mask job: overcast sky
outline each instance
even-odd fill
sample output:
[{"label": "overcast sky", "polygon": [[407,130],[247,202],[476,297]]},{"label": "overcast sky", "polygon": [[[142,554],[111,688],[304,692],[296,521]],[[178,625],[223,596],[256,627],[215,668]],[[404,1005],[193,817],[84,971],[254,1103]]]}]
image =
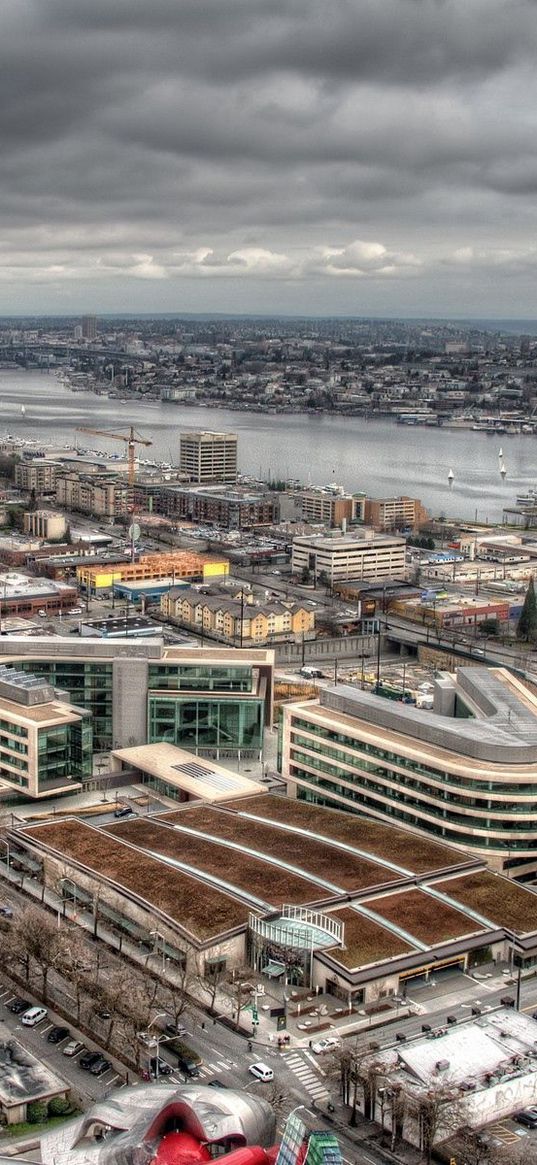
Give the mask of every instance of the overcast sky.
[{"label": "overcast sky", "polygon": [[537,317],[537,0],[0,0],[0,312],[209,311]]}]

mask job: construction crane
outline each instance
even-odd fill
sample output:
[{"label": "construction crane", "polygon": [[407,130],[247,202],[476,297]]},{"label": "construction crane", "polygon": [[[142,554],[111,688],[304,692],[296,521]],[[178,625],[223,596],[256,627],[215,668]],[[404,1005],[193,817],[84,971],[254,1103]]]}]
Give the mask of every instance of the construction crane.
[{"label": "construction crane", "polygon": [[131,424],[128,430],[128,435],[116,431],[108,430],[101,430],[84,426],[78,427],[77,431],[97,436],[101,436],[112,439],[124,442],[127,446],[128,474],[128,483],[130,488],[134,487],[135,477],[135,445],[152,446],[152,441],[142,437]]}]

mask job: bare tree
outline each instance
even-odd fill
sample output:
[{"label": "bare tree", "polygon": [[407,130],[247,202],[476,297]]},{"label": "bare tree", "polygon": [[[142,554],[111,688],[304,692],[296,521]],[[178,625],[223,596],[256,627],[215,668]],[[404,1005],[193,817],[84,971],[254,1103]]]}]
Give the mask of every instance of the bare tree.
[{"label": "bare tree", "polygon": [[352,1047],[343,1049],[339,1055],[341,1091],[344,1102],[351,1107],[350,1125],[355,1126],[359,1094],[363,1095],[364,1115],[367,1119],[374,1119],[375,1100],[377,1079],[383,1068],[380,1062],[374,1055],[379,1046],[371,1042],[358,1042]]},{"label": "bare tree", "polygon": [[406,1096],[406,1111],[415,1120],[420,1148],[426,1156],[427,1165],[431,1162],[434,1145],[439,1140],[443,1141],[456,1134],[468,1123],[468,1102],[466,1097],[460,1093],[456,1086],[447,1079],[435,1083],[423,1094],[407,1091]]},{"label": "bare tree", "polygon": [[240,1026],[240,1022],[241,1012],[251,998],[251,985],[248,978],[251,974],[251,968],[247,966],[234,969],[230,980],[229,973],[225,985],[225,993],[230,997],[232,1005],[232,1017],[235,1022],[235,1027],[237,1031]]},{"label": "bare tree", "polygon": [[51,917],[32,906],[28,906],[14,922],[12,931],[15,940],[27,961],[27,978],[29,978],[30,965],[32,961],[36,964],[42,979],[42,994],[43,1002],[47,1003],[47,995],[48,977],[52,968],[56,966],[62,955],[63,934],[58,928]]},{"label": "bare tree", "polygon": [[175,984],[170,982],[161,985],[156,1004],[159,1008],[162,1007],[171,1015],[175,1028],[179,1027],[179,1021],[184,1014],[187,1006],[187,989],[188,977],[186,968],[181,976],[181,980],[179,984]]},{"label": "bare tree", "polygon": [[202,952],[199,957],[195,977],[197,983],[203,992],[207,993],[209,997],[209,1010],[214,1013],[216,1009],[216,1000],[219,989],[229,981],[229,973],[226,968],[225,958],[214,958],[208,963],[207,963]]},{"label": "bare tree", "polygon": [[[503,1146],[499,1148],[488,1138],[480,1132],[467,1128],[459,1132],[453,1143],[453,1149],[456,1159],[467,1165],[505,1165],[505,1156]],[[533,1157],[533,1162],[524,1151],[524,1161],[532,1165],[537,1158]],[[514,1165],[512,1155],[509,1160]]]}]

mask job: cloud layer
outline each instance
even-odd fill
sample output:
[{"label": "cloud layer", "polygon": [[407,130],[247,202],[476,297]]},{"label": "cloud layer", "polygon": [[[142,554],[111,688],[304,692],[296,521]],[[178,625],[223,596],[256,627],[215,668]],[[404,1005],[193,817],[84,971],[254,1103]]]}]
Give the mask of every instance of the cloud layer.
[{"label": "cloud layer", "polygon": [[0,311],[133,310],[262,310],[532,315],[536,287],[537,95],[537,17],[535,0],[318,0],[150,0],[3,0],[0,16]]}]

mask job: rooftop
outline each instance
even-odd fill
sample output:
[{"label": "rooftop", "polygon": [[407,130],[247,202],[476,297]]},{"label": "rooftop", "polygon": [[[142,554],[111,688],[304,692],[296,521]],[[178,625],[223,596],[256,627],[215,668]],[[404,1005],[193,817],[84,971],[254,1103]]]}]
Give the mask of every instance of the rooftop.
[{"label": "rooftop", "polygon": [[17,833],[29,841],[33,839],[84,868],[93,874],[109,881],[158,912],[199,942],[204,942],[221,934],[246,925],[250,909],[230,895],[205,885],[201,894],[199,879],[175,869],[153,857],[103,831],[73,818],[68,819],[30,826]]},{"label": "rooftop", "polygon": [[125,766],[135,768],[182,790],[192,798],[218,802],[243,793],[254,793],[261,790],[262,786],[235,772],[221,766],[216,762],[193,756],[193,754],[170,743],[162,742],[113,750],[112,756]]},{"label": "rooftop", "polygon": [[52,1072],[49,1067],[35,1057],[15,1039],[7,1025],[0,1023],[0,1102],[5,1108],[38,1099],[52,1096],[67,1090],[67,1084]]},{"label": "rooftop", "polygon": [[[350,846],[368,862],[384,864],[387,870],[407,874],[423,874],[458,866],[475,865],[475,860],[446,845],[414,835],[403,829],[378,823],[343,811],[329,809],[303,801],[282,798],[265,794],[259,797],[229,803],[228,808],[247,818],[254,818],[282,828],[288,827],[303,831],[307,838],[314,838],[332,847],[339,844]],[[328,860],[331,864],[336,856],[331,849]],[[301,847],[306,842],[302,836]],[[378,867],[374,876],[379,877]]]},{"label": "rooftop", "polygon": [[319,693],[318,712],[337,717],[351,726],[364,726],[377,735],[381,745],[391,738],[395,744],[403,737],[408,738],[408,744],[426,745],[426,755],[439,760],[448,759],[451,752],[459,754],[471,763],[471,757],[498,767],[500,773],[502,765],[528,766],[528,775],[535,775],[535,762],[537,758],[537,697],[525,683],[503,668],[465,667],[458,669],[454,688],[459,698],[471,711],[471,717],[463,718],[431,711],[424,712],[413,706],[387,701],[373,693],[343,684],[324,689]]},{"label": "rooftop", "polygon": [[537,1073],[535,1050],[537,1042],[537,1021],[511,1007],[497,1009],[447,1028],[435,1035],[408,1042],[375,1054],[375,1061],[388,1068],[391,1082],[401,1081],[418,1093],[435,1085],[463,1086],[467,1090],[469,1085],[472,1092],[481,1091],[524,1075]]}]

